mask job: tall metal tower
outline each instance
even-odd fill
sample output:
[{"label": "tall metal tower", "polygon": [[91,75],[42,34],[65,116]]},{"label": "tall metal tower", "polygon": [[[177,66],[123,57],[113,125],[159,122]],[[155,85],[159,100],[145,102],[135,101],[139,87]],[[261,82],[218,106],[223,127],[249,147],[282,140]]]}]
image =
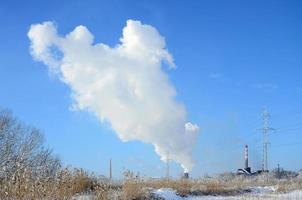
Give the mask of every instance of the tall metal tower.
[{"label": "tall metal tower", "polygon": [[267,172],[268,170],[268,151],[269,139],[268,135],[270,131],[275,131],[275,129],[270,127],[269,126],[269,122],[270,116],[267,110],[265,109],[264,108],[262,116],[263,120],[263,128],[257,130],[261,130],[263,134],[263,153],[262,166],[262,170],[263,172]]}]

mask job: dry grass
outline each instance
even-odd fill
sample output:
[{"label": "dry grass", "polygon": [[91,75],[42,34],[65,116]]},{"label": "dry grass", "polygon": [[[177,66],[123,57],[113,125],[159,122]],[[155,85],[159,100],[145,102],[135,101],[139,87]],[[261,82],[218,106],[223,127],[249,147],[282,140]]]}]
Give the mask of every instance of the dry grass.
[{"label": "dry grass", "polygon": [[228,195],[235,194],[237,190],[231,186],[226,185],[218,181],[214,180],[200,180],[182,179],[174,180],[161,179],[157,180],[150,180],[145,183],[148,187],[156,189],[163,188],[171,188],[176,191],[179,196],[196,195]]},{"label": "dry grass", "polygon": [[58,171],[55,177],[50,178],[48,177],[40,178],[33,175],[31,171],[20,168],[11,176],[0,181],[0,200],[26,200],[30,199],[34,200],[38,200],[42,199],[47,200],[68,200],[79,194],[92,194],[94,200],[104,200],[111,199],[128,200],[135,199],[139,200],[148,198],[149,192],[145,189],[145,185],[143,181],[130,172],[125,173],[125,177],[122,183],[113,183],[110,181],[105,179],[101,181],[90,175],[81,169],[65,169]]},{"label": "dry grass", "polygon": [[55,177],[45,177],[43,178],[34,176],[31,171],[24,169],[19,169],[11,176],[1,180],[0,185],[0,198],[4,200],[13,199],[47,199],[69,199],[77,193],[83,192],[88,190],[93,189],[93,183],[90,177],[83,170],[79,169],[64,169],[59,171]]},{"label": "dry grass", "polygon": [[94,185],[92,189],[92,194],[94,195],[93,200],[104,200],[113,199],[115,198],[110,198],[111,194],[110,196],[110,191],[114,190],[113,189],[111,184],[109,183],[111,182],[105,182],[104,181],[97,183],[97,181]]},{"label": "dry grass", "polygon": [[225,178],[226,177],[219,177],[199,179],[150,179],[144,180],[129,171],[124,173],[124,179],[120,182],[114,183],[106,179],[100,180],[80,169],[63,169],[58,171],[54,177],[36,177],[31,171],[21,167],[10,176],[0,180],[0,200],[25,200],[30,199],[34,200],[38,199],[51,200],[55,199],[60,200],[70,199],[78,194],[88,193],[92,195],[94,200],[105,200],[109,199],[128,200],[134,200],[151,199],[151,193],[152,189],[167,188],[173,188],[179,196],[198,195],[213,195],[232,196],[248,192],[247,188],[258,186],[277,186],[276,193],[284,193],[296,190],[302,190],[302,178],[282,179],[275,179],[270,177],[264,176],[247,177],[237,176]]},{"label": "dry grass", "polygon": [[145,183],[140,177],[135,175],[134,173],[130,171],[126,171],[125,173],[124,171],[124,180],[122,186],[122,192],[120,198],[120,199],[129,200],[135,200],[133,199],[140,200],[145,199],[148,197],[148,193],[145,188],[146,188]]},{"label": "dry grass", "polygon": [[253,176],[249,177],[241,176],[235,176],[226,178],[220,176],[211,178],[195,179],[188,179],[166,180],[168,179],[149,180],[145,181],[145,186],[156,189],[163,188],[171,188],[175,190],[179,196],[198,195],[212,195],[231,196],[238,195],[251,192],[250,188],[259,187],[272,186],[276,186],[276,193],[283,193],[290,192],[296,190],[302,190],[302,178],[282,179],[278,179],[264,175],[260,175],[258,176]]},{"label": "dry grass", "polygon": [[281,181],[278,183],[277,192],[280,193],[284,193],[296,190],[302,190],[302,179],[293,179],[289,180],[285,180]]}]

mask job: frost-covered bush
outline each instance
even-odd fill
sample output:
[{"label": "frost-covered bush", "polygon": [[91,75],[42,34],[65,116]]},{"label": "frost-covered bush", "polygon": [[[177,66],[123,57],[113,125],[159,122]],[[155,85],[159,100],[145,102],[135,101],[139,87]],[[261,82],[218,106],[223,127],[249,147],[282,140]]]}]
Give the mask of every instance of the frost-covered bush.
[{"label": "frost-covered bush", "polygon": [[288,170],[284,170],[283,168],[278,168],[280,169],[274,169],[270,172],[270,176],[277,179],[291,179],[297,177],[299,174],[297,172]]},{"label": "frost-covered bush", "polygon": [[302,169],[300,170],[299,170],[297,178],[302,180]]},{"label": "frost-covered bush", "polygon": [[227,173],[222,173],[217,176],[218,179],[224,181],[229,181],[234,179],[235,177],[236,179],[236,174],[231,172],[225,172]]}]

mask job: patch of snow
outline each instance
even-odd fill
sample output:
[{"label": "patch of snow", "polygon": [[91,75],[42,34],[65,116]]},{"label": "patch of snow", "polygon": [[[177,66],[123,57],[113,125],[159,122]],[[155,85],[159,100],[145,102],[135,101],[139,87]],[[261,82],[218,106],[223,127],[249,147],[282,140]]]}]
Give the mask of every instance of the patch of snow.
[{"label": "patch of snow", "polygon": [[93,195],[85,194],[83,195],[78,195],[74,196],[71,200],[92,200],[94,196]]},{"label": "patch of snow", "polygon": [[269,187],[259,187],[251,188],[252,192],[251,193],[235,196],[195,196],[181,197],[177,195],[175,190],[168,188],[164,188],[158,189],[153,191],[153,193],[156,197],[163,198],[166,200],[252,200],[257,200],[261,199],[270,200],[283,200],[300,199],[302,200],[302,190],[293,191],[288,193],[280,194],[273,193],[276,191],[276,186],[271,186]]},{"label": "patch of snow", "polygon": [[267,186],[263,187],[260,186],[256,187],[248,188],[250,189],[252,194],[261,194],[272,193],[276,191],[277,190],[277,186]]},{"label": "patch of snow", "polygon": [[184,198],[182,198],[176,194],[176,191],[170,188],[162,188],[160,189],[154,190],[153,193],[156,197],[164,198],[166,200],[180,200]]}]

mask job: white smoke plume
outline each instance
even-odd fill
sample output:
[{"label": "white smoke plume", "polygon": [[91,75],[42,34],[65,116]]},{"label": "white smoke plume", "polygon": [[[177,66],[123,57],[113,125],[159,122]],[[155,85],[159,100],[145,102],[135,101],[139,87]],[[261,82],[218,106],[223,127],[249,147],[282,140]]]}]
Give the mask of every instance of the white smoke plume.
[{"label": "white smoke plume", "polygon": [[94,37],[85,26],[79,25],[71,32],[65,36],[58,35],[56,26],[51,22],[31,25],[28,35],[31,42],[30,51],[34,59],[42,62],[65,83],[71,88],[74,103],[73,107],[82,110],[87,110],[95,114],[101,122],[107,121],[122,141],[137,140],[147,143],[151,143],[163,161],[170,159],[180,164],[185,171],[190,171],[194,164],[191,154],[192,147],[195,142],[199,126],[186,121],[186,111],[184,105],[175,100],[176,92],[163,69],[163,62],[167,63],[171,68],[175,67],[172,56],[165,47],[165,40],[153,26],[143,24],[139,21],[128,20],[119,43],[114,48],[102,43],[94,44]]}]

